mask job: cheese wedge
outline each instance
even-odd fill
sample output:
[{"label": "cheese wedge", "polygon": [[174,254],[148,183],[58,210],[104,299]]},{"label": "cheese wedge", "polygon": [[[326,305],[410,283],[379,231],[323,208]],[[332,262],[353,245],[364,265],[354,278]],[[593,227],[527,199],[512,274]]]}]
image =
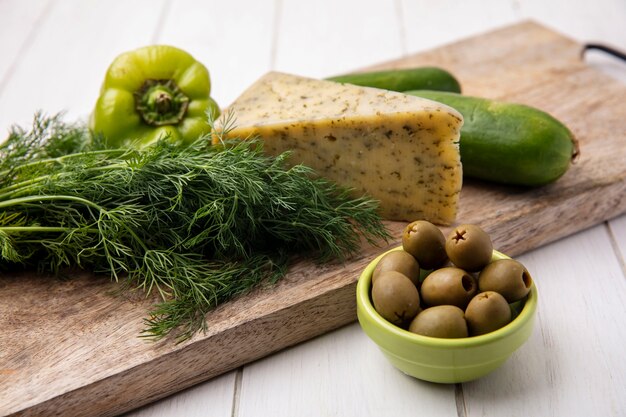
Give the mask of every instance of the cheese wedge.
[{"label": "cheese wedge", "polygon": [[[456,110],[436,102],[389,91],[300,77],[271,71],[250,87],[226,110],[216,124],[217,133],[229,117],[233,120],[233,128],[223,132],[222,138],[245,138],[257,136],[263,139],[265,152],[276,155],[288,150],[292,153],[289,161],[292,165],[301,163],[312,168],[321,176],[353,189],[356,195],[367,195],[380,201],[380,213],[386,219],[410,221],[424,219],[440,224],[451,224],[455,219],[462,182],[462,170],[459,151],[459,139],[462,117]],[[214,138],[215,143],[220,140],[218,133]]]}]

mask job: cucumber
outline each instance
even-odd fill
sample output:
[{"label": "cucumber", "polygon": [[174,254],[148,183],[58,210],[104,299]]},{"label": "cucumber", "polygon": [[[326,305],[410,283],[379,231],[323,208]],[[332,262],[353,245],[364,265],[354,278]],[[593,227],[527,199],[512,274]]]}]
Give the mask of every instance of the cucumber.
[{"label": "cucumber", "polygon": [[554,182],[567,171],[571,163],[578,154],[578,144],[570,130],[561,122],[545,112],[529,106],[496,101],[446,92],[430,91],[408,91],[404,93],[436,101],[453,107],[464,116],[464,124],[461,130],[460,150],[464,176],[476,178],[500,183],[527,186],[538,186]]},{"label": "cucumber", "polygon": [[402,92],[410,90],[428,90],[447,91],[460,93],[461,89],[460,85],[456,78],[450,73],[440,68],[434,67],[419,67],[415,68],[348,74],[327,78],[326,80],[363,86],[379,88],[393,91]]}]

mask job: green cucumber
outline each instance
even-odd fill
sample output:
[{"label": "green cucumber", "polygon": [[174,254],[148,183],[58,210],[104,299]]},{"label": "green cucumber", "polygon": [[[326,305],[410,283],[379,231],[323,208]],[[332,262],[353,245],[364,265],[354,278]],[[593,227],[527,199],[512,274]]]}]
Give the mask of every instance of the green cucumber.
[{"label": "green cucumber", "polygon": [[460,93],[461,89],[460,85],[456,78],[450,73],[440,68],[434,67],[417,67],[417,68],[389,70],[385,71],[368,72],[349,74],[327,78],[327,80],[337,82],[377,88],[400,92],[412,90],[428,90],[447,91]]},{"label": "green cucumber", "polygon": [[525,105],[508,103],[446,92],[432,91],[407,91],[406,94],[417,96],[443,103],[459,111],[464,116],[464,124],[461,130],[460,150],[464,176],[476,178],[500,183],[527,186],[538,186],[554,182],[567,171],[571,163],[578,154],[578,144],[570,130],[561,122],[545,112]]}]

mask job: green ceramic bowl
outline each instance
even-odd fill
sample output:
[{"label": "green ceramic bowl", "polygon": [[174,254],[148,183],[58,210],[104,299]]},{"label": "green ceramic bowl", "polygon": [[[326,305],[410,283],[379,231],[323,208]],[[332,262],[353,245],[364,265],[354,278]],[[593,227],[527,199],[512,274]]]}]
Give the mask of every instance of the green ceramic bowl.
[{"label": "green ceramic bowl", "polygon": [[[509,324],[493,332],[483,335],[458,339],[449,339],[428,337],[412,333],[390,323],[376,312],[370,299],[371,279],[372,273],[377,263],[384,254],[381,254],[365,268],[360,277],[357,286],[357,314],[359,323],[364,331],[379,347],[383,353],[394,366],[409,375],[423,380],[440,383],[459,383],[479,378],[493,371],[505,362],[513,352],[521,346],[528,339],[532,332],[537,304],[538,293],[534,282],[526,301],[514,305],[519,313]],[[504,259],[509,257],[495,250],[491,260]]]}]

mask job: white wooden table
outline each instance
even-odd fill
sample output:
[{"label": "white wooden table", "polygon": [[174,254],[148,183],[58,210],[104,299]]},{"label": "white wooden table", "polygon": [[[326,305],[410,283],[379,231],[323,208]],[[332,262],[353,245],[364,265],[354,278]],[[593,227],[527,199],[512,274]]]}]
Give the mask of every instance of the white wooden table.
[{"label": "white wooden table", "polygon": [[[213,96],[224,107],[259,76],[271,69],[315,77],[329,76],[423,50],[529,17],[580,41],[602,41],[626,50],[626,0],[488,0],[480,1],[368,0],[264,1],[242,0],[0,0],[0,130],[2,138],[12,123],[27,124],[37,108],[52,113],[65,109],[69,118],[84,118],[91,111],[107,66],[118,53],[151,43],[167,43],[186,49],[210,68],[214,85]],[[355,323],[243,367],[128,414],[134,416],[430,416],[626,416],[626,214],[520,257],[539,283],[541,292],[536,329],[530,340],[501,369],[478,381],[457,385],[437,385],[414,380],[393,369]],[[593,52],[587,56],[589,64],[626,82],[626,64]]]}]

